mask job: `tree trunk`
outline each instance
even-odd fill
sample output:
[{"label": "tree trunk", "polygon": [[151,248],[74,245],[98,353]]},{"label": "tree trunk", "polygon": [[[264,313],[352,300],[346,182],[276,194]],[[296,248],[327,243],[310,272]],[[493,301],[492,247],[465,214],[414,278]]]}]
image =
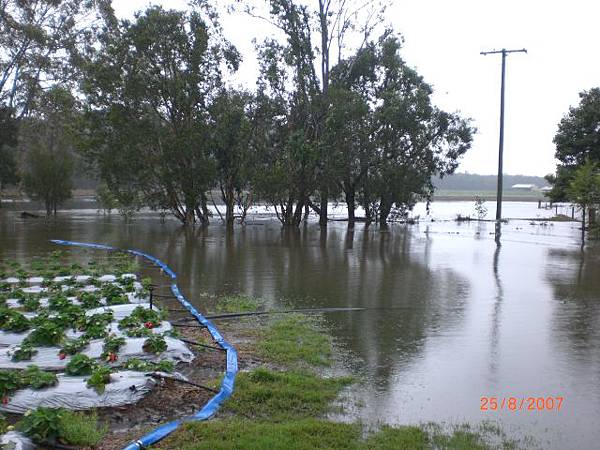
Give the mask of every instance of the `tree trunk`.
[{"label": "tree trunk", "polygon": [[391,211],[392,203],[392,202],[387,200],[387,199],[382,198],[380,204],[380,212],[379,223],[381,228],[386,228],[387,226],[387,219]]},{"label": "tree trunk", "polygon": [[319,218],[319,225],[323,227],[327,227],[328,217],[328,203],[329,195],[328,188],[323,188],[321,191],[321,198]]},{"label": "tree trunk", "polygon": [[345,191],[346,200],[348,212],[348,225],[353,228],[355,224],[355,191],[354,187],[352,187]]},{"label": "tree trunk", "polygon": [[234,225],[234,199],[235,201],[233,187],[228,184],[226,188],[224,200],[226,204],[226,214],[225,218],[226,222],[226,229],[233,229]]},{"label": "tree trunk", "polygon": [[582,208],[582,226],[581,231],[582,229],[581,236],[581,246],[583,249],[585,242],[585,222],[586,222],[585,218],[586,214],[586,209],[584,205]]}]

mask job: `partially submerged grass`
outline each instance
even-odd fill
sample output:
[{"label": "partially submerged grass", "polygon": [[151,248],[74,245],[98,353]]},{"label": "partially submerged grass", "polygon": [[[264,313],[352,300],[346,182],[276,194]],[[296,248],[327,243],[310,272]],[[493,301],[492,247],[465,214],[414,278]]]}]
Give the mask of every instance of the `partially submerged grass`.
[{"label": "partially submerged grass", "polygon": [[484,450],[512,448],[503,444],[495,445],[486,443],[486,436],[482,434],[460,429],[443,434],[440,430],[432,431],[429,427],[405,426],[396,427],[384,426],[380,430],[364,435],[361,424],[338,423],[325,420],[310,418],[279,423],[264,421],[253,421],[236,418],[186,424],[182,429],[163,442],[160,447],[166,449],[191,450],[227,450],[240,449],[255,450],[270,449],[303,450],[318,449],[347,450]]},{"label": "partially submerged grass", "polygon": [[232,397],[225,405],[225,410],[243,417],[275,421],[324,416],[331,408],[331,404],[343,387],[353,382],[350,377],[324,378],[306,371],[299,371],[279,372],[261,368],[253,371],[239,374],[236,383],[236,388]]},{"label": "partially submerged grass", "polygon": [[300,314],[292,314],[275,320],[266,328],[257,344],[257,350],[262,357],[273,362],[294,366],[305,364],[316,366],[326,366],[331,364],[331,358],[333,351],[332,340],[330,336],[322,331],[314,319]]},{"label": "partially submerged grass", "polygon": [[238,295],[227,296],[218,298],[215,304],[215,312],[224,313],[235,313],[254,312],[263,308],[265,303],[263,299],[248,296],[242,294]]}]

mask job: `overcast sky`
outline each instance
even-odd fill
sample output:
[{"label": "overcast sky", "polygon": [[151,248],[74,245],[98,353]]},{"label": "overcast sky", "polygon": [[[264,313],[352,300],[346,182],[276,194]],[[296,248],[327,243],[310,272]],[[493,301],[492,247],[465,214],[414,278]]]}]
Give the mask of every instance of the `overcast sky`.
[{"label": "overcast sky", "polygon": [[[570,106],[578,105],[580,91],[600,86],[600,25],[600,3],[592,0],[505,0],[501,1],[469,0],[396,0],[388,11],[386,21],[404,36],[405,43],[402,55],[409,65],[415,67],[434,88],[434,103],[447,111],[461,111],[463,115],[472,118],[478,130],[472,148],[462,160],[458,171],[485,174],[497,173],[501,55],[480,56],[482,50],[527,48],[528,54],[516,53],[507,57],[504,174],[544,175],[555,170],[553,138],[558,123]],[[254,88],[257,66],[251,41],[254,36],[260,39],[272,32],[264,22],[242,15],[221,17],[227,38],[237,46],[245,58],[237,79]],[[150,3],[146,0],[112,0],[118,16],[127,18]],[[154,0],[151,4],[159,4],[166,8],[185,8],[185,0]]]}]

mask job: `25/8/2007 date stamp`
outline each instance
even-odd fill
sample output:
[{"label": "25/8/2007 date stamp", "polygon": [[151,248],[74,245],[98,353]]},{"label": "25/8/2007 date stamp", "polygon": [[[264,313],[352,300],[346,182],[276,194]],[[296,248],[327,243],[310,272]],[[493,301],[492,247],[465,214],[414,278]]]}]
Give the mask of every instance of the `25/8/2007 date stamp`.
[{"label": "25/8/2007 date stamp", "polygon": [[518,411],[560,411],[563,405],[564,397],[560,396],[534,397],[506,397],[482,396],[480,399],[480,411],[501,411],[506,410],[515,412]]}]

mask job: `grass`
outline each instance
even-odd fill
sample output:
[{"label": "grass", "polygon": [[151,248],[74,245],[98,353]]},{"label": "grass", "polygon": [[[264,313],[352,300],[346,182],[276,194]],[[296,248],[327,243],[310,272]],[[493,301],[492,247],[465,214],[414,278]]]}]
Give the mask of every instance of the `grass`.
[{"label": "grass", "polygon": [[273,421],[280,421],[323,416],[331,410],[331,404],[343,387],[352,383],[352,379],[348,377],[332,378],[324,378],[306,371],[298,371],[278,372],[260,368],[251,372],[239,373],[236,383],[236,388],[232,397],[225,405],[225,410],[239,416],[250,418]]},{"label": "grass", "polygon": [[61,433],[64,441],[72,445],[83,446],[94,446],[98,444],[102,441],[108,430],[106,425],[99,425],[96,412],[88,415],[81,413],[75,413],[67,410],[61,417],[60,422]]},{"label": "grass", "polygon": [[251,450],[274,449],[299,450],[321,449],[342,450],[482,450],[515,448],[509,443],[488,444],[486,434],[470,431],[466,426],[444,433],[438,429],[427,426],[405,426],[395,427],[385,426],[377,431],[364,434],[361,424],[338,423],[320,419],[308,418],[280,423],[274,423],[266,421],[252,421],[238,418],[191,423],[187,424],[177,433],[163,442],[159,448],[185,450],[229,450],[240,449]]},{"label": "grass", "polygon": [[235,295],[231,296],[226,296],[218,299],[215,304],[215,312],[222,313],[253,312],[257,311],[263,307],[265,303],[263,299],[242,295]]},{"label": "grass", "polygon": [[267,360],[291,366],[307,365],[320,366],[327,366],[331,364],[331,357],[333,353],[332,341],[331,337],[320,329],[315,319],[299,314],[293,314],[273,321],[262,334],[257,344],[258,353]]}]

